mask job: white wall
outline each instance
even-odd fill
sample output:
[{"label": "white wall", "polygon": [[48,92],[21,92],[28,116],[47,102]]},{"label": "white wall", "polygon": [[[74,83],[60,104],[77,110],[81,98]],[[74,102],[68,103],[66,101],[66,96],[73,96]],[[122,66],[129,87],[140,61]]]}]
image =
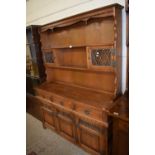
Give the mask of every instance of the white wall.
[{"label": "white wall", "polygon": [[[27,10],[26,15],[26,25],[42,25],[61,19],[77,14],[83,12],[90,10],[108,5],[115,3],[118,3],[124,6],[125,4],[125,0],[27,0],[26,3]],[[122,72],[122,92],[124,92],[126,88],[126,44],[125,46],[126,42],[126,24],[125,9],[123,9],[122,12],[123,13],[122,20],[122,29],[123,33],[122,34],[123,42],[122,46],[123,52],[123,57],[122,61],[123,65]]]},{"label": "white wall", "polygon": [[27,25],[37,24],[41,25],[54,21],[70,16],[96,8],[104,6],[115,3],[120,3],[118,4],[124,5],[124,0],[27,0],[27,4],[26,2],[27,8],[27,14],[26,12],[27,18]]}]

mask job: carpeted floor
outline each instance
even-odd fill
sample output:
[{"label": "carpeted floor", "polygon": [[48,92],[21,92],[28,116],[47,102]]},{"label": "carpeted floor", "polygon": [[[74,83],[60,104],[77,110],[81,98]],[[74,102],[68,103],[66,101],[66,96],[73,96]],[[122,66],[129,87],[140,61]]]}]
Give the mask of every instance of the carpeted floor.
[{"label": "carpeted floor", "polygon": [[42,124],[41,122],[29,114],[26,114],[26,119],[27,117],[26,124],[27,133],[26,136],[27,140],[26,143],[27,146],[26,147],[27,155],[36,153],[38,155],[90,155],[81,149],[63,138],[49,129],[43,129]]}]

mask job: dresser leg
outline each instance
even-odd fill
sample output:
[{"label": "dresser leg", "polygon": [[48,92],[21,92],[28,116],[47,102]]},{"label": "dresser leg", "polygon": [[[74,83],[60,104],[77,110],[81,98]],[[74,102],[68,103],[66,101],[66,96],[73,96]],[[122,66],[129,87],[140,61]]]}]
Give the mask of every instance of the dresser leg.
[{"label": "dresser leg", "polygon": [[43,123],[43,128],[46,129],[47,127],[46,128],[45,123]]}]

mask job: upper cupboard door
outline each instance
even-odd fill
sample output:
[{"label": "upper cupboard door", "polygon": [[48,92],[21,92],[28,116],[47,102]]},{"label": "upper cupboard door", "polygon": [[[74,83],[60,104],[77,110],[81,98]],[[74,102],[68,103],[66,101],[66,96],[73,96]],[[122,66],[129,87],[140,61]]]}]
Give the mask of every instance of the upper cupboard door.
[{"label": "upper cupboard door", "polygon": [[100,47],[87,47],[87,56],[88,64],[88,68],[97,70],[101,70],[114,71],[114,68],[115,70],[117,64],[116,63],[116,50],[114,48]]}]

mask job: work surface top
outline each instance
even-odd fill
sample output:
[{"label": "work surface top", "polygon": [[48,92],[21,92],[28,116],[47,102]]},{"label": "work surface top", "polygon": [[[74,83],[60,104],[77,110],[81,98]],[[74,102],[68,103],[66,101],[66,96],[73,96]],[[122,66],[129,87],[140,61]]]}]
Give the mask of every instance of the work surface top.
[{"label": "work surface top", "polygon": [[45,83],[36,88],[37,89],[43,90],[49,92],[47,93],[52,92],[50,93],[55,94],[61,96],[78,101],[83,103],[88,104],[97,108],[109,109],[114,104],[113,101],[113,96],[108,94],[103,93],[90,90],[86,88],[82,88],[74,86],[70,86],[65,84],[55,83],[57,82],[52,82],[50,83]]}]

